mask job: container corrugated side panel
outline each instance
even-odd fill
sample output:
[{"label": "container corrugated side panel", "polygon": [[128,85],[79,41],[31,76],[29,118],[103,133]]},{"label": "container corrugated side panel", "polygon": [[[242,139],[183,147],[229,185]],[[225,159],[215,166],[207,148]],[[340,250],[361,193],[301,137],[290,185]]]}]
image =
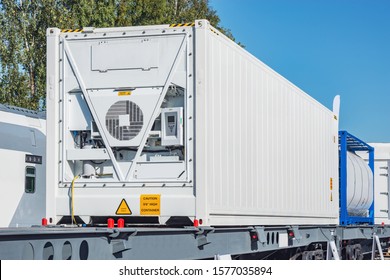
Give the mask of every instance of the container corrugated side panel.
[{"label": "container corrugated side panel", "polygon": [[[206,219],[209,225],[298,224],[338,224],[338,174],[337,129],[333,113],[224,36],[205,30],[197,29],[197,56],[196,129],[196,177],[197,199],[206,201],[197,203],[197,217]],[[333,182],[333,190],[329,189],[331,177]]]},{"label": "container corrugated side panel", "polygon": [[[382,222],[386,224],[390,224],[389,214],[390,213],[386,212],[390,210],[390,203],[388,194],[390,189],[389,182],[390,155],[390,143],[369,143],[370,146],[374,147],[375,151],[374,152],[374,208],[375,224],[381,224]],[[358,154],[367,161],[368,159],[368,153],[362,152]]]}]

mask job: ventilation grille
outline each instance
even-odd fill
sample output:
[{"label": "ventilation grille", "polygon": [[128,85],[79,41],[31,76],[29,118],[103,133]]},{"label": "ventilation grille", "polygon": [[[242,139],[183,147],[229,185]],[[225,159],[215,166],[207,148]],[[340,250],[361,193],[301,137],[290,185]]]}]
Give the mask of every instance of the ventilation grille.
[{"label": "ventilation grille", "polygon": [[141,130],[143,126],[143,115],[142,111],[138,105],[130,101],[119,101],[114,103],[107,112],[105,122],[106,120],[106,127],[111,136],[118,140],[123,141],[131,140],[138,135]]}]

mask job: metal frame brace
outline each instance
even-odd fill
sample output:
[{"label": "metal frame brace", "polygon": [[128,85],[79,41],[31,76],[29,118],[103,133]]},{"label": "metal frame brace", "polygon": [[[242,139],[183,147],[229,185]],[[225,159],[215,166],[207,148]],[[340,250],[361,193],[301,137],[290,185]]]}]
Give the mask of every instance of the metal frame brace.
[{"label": "metal frame brace", "polygon": [[340,258],[335,241],[333,240],[329,240],[327,244],[327,260],[332,260],[332,259],[336,260],[340,260]]},{"label": "metal frame brace", "polygon": [[374,260],[375,258],[376,248],[378,251],[380,256],[380,260],[384,260],[384,257],[382,248],[379,237],[374,233],[373,236],[372,252],[372,256],[371,259]]}]

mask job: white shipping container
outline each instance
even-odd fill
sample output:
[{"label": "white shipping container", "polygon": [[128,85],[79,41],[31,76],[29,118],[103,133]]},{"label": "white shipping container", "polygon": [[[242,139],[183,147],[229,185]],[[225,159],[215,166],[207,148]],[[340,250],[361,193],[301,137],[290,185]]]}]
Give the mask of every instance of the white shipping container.
[{"label": "white shipping container", "polygon": [[[390,143],[369,143],[370,146],[374,147],[375,151],[374,152],[374,208],[375,224],[390,224],[389,207],[390,203],[389,196],[389,180],[390,154]],[[361,153],[360,154],[363,159],[368,160],[368,153]]]},{"label": "white shipping container", "polygon": [[[85,221],[90,217],[157,217],[160,223],[169,222],[171,217],[187,217],[201,221],[202,225],[290,225],[337,224],[339,216],[338,195],[338,126],[336,115],[212,27],[206,20],[200,20],[189,26],[171,27],[167,25],[139,27],[89,29],[82,32],[62,33],[57,29],[48,29],[48,165],[47,216],[58,222],[63,216],[78,215]],[[70,195],[73,184],[75,196]],[[154,200],[155,204],[148,204],[147,200]],[[90,174],[94,168],[97,174]]]}]

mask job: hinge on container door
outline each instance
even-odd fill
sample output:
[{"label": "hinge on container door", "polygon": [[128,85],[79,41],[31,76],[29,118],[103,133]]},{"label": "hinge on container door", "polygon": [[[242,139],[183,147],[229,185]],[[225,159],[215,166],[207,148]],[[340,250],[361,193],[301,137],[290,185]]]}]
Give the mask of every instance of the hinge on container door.
[{"label": "hinge on container door", "polygon": [[380,192],[381,195],[389,195],[389,193],[387,192]]},{"label": "hinge on container door", "polygon": [[388,174],[382,174],[384,173],[380,174],[380,176],[384,176],[388,177]]},{"label": "hinge on container door", "polygon": [[389,210],[381,209],[380,212],[389,213]]},{"label": "hinge on container door", "polygon": [[388,170],[388,167],[381,167],[378,169]]}]

